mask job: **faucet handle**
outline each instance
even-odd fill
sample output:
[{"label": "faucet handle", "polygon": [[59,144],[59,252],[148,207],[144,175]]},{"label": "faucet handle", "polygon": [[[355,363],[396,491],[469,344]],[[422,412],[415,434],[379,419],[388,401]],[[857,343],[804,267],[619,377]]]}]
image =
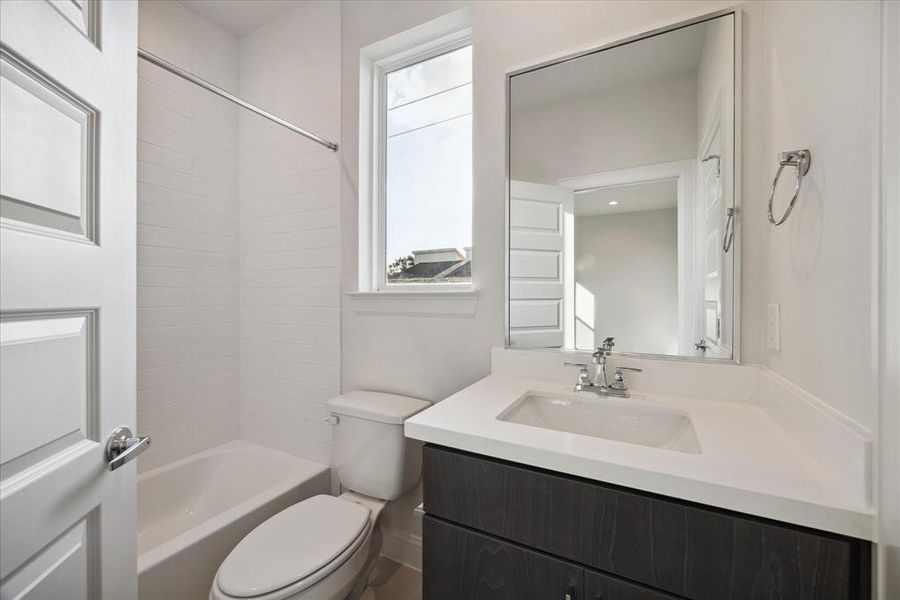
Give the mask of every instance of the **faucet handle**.
[{"label": "faucet handle", "polygon": [[577,363],[565,362],[564,365],[568,367],[575,367],[580,369],[577,382],[574,387],[574,391],[578,392],[590,385],[588,370],[588,365],[583,363]]},{"label": "faucet handle", "polygon": [[620,366],[616,367],[611,388],[620,391],[627,391],[627,387],[624,380],[623,371],[636,372],[642,372],[644,369],[631,367]]}]

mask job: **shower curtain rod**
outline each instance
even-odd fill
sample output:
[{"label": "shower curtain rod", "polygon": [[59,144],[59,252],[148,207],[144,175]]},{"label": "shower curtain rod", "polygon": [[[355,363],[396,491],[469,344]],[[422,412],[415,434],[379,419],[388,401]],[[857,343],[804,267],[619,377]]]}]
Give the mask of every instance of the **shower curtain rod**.
[{"label": "shower curtain rod", "polygon": [[221,97],[282,126],[319,144],[333,151],[338,151],[338,145],[301,128],[248,102],[209,82],[145,50],[138,48],[138,57],[211,92]]}]

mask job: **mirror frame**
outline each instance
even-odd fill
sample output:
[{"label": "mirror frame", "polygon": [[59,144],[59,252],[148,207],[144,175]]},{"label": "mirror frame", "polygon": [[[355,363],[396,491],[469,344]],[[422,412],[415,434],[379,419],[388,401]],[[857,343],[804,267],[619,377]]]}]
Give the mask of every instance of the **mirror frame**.
[{"label": "mirror frame", "polygon": [[510,290],[510,200],[511,102],[512,77],[625,45],[724,16],[733,15],[734,21],[734,89],[733,177],[734,237],[731,250],[734,262],[732,358],[715,358],[632,352],[613,352],[612,355],[711,364],[741,364],[742,328],[741,294],[742,238],[742,168],[743,72],[742,65],[743,55],[742,14],[740,6],[733,6],[675,22],[640,33],[617,39],[509,71],[505,73],[505,101],[504,105],[505,141],[504,179],[505,183],[504,248],[504,348],[509,349],[577,354],[589,357],[590,351],[562,348],[511,348],[510,343],[510,316],[509,312]]}]

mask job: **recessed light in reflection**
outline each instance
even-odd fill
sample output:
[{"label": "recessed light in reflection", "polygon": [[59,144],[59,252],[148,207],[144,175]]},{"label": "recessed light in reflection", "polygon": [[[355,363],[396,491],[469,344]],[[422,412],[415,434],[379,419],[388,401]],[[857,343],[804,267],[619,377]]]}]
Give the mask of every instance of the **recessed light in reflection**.
[{"label": "recessed light in reflection", "polygon": [[618,201],[614,200],[608,202],[609,206],[616,206],[620,203]]}]

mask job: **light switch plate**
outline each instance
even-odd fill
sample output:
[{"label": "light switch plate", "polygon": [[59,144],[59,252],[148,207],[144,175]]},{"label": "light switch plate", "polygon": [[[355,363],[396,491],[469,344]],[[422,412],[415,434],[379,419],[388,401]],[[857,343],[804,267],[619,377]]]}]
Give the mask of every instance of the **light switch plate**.
[{"label": "light switch plate", "polygon": [[767,339],[767,347],[771,350],[776,351],[780,351],[780,305],[776,303],[768,303],[766,313],[767,325],[766,329]]}]

